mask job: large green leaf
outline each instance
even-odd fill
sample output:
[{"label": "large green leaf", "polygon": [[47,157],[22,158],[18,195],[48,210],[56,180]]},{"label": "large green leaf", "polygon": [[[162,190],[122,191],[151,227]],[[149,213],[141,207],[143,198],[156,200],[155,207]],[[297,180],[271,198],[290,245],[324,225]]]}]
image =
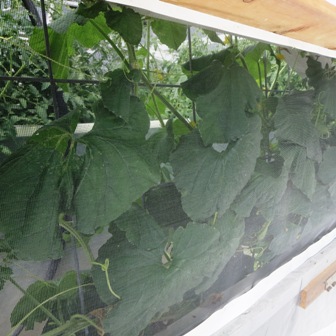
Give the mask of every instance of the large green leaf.
[{"label": "large green leaf", "polygon": [[56,258],[60,257],[62,250],[62,246],[60,234],[58,227],[58,217],[60,197],[61,196],[58,188],[61,180],[62,162],[62,154],[45,146],[41,143],[34,146],[30,145],[23,147],[22,150],[8,160],[0,169],[0,184],[3,191],[0,196],[0,220],[1,224],[0,231],[4,233],[11,247],[15,249],[18,256],[23,259],[37,259]]},{"label": "large green leaf", "polygon": [[121,11],[115,10],[117,11],[110,10],[105,13],[106,22],[109,27],[114,30],[117,31],[126,42],[137,46],[140,42],[142,37],[142,24],[140,15],[130,8],[124,7]]},{"label": "large green leaf", "polygon": [[293,145],[281,145],[281,153],[285,160],[285,163],[288,169],[290,174],[290,178],[294,185],[300,190],[311,200],[314,193],[315,193],[316,183],[315,168],[315,164],[313,160],[307,158],[307,153],[304,147],[297,146]]},{"label": "large green leaf", "polygon": [[127,123],[102,107],[97,109],[96,121],[92,130],[79,140],[85,147],[83,172],[79,186],[74,197],[74,202],[79,231],[86,233],[93,233],[96,228],[104,226],[118,217],[130,207],[132,203],[151,187],[159,183],[160,179],[159,167],[157,162],[151,154],[145,141],[145,136],[148,130],[149,120],[143,105],[137,97],[131,97],[129,123]]},{"label": "large green leaf", "polygon": [[[95,284],[102,299],[108,304],[114,304],[114,308],[108,312],[104,321],[105,331],[121,336],[138,335],[150,322],[156,316],[160,316],[171,306],[182,301],[184,293],[200,285],[205,291],[216,279],[217,273],[222,270],[237,248],[242,235],[244,226],[242,221],[236,219],[234,215],[230,213],[217,221],[214,226],[191,223],[185,228],[178,228],[170,239],[166,241],[172,249],[167,249],[167,245],[159,240],[154,240],[150,230],[145,229],[146,221],[146,215],[149,227],[153,228],[152,218],[145,214],[141,215],[143,231],[142,244],[143,248],[134,245],[125,240],[118,240],[112,237],[99,251],[99,261],[110,260],[109,276],[112,288],[122,298],[117,304],[115,299],[109,291],[106,282],[106,277],[99,267],[93,267],[93,276]],[[137,226],[137,220],[130,217],[128,221],[128,227]],[[171,254],[172,260],[168,262],[164,257],[164,249]],[[202,286],[205,280],[206,285]]]},{"label": "large green leaf", "polygon": [[[266,219],[269,220],[273,219],[275,213],[278,205],[287,188],[288,176],[288,170],[284,168],[282,164],[276,162],[276,166],[271,163],[267,164],[270,166],[268,170],[264,169],[261,171],[256,171],[249,182],[239,195],[233,204],[232,209],[238,214],[243,217],[249,217],[254,206],[260,209]],[[280,169],[280,174],[277,173],[279,169],[278,164],[281,164]]]},{"label": "large green leaf", "polygon": [[249,131],[236,142],[230,145],[224,150],[225,147],[217,149],[218,146],[212,146],[208,147],[204,146],[198,133],[195,132],[181,139],[180,145],[171,157],[171,162],[174,170],[176,186],[181,193],[183,207],[188,216],[194,220],[199,221],[207,219],[216,213],[220,216],[227,210],[235,198],[241,191],[249,180],[254,170],[259,151],[261,138],[260,129],[261,124],[258,117],[255,116],[249,119]]},{"label": "large green leaf", "polygon": [[277,110],[274,117],[274,122],[276,129],[276,138],[286,141],[305,147],[307,152],[307,157],[316,161],[321,161],[322,156],[318,132],[313,123],[311,122],[313,106],[312,92],[299,92],[282,97],[279,101],[277,106]]},{"label": "large green leaf", "polygon": [[[199,94],[199,84],[192,85],[187,83],[184,84],[184,89],[188,89],[189,95],[196,96],[197,113],[202,119],[199,124],[200,132],[205,145],[216,143],[226,143],[241,137],[248,131],[248,117],[245,113],[253,111],[257,106],[258,100],[261,96],[261,92],[254,80],[245,69],[235,64],[226,68],[216,60],[211,66],[196,75],[199,81],[203,82],[202,89],[204,89],[202,94]],[[190,79],[190,83],[194,84],[196,82]],[[209,87],[204,87],[207,82]]]},{"label": "large green leaf", "polygon": [[181,24],[164,20],[158,19],[154,19],[151,23],[151,27],[153,31],[157,36],[159,38],[160,42],[166,45],[172,49],[177,50],[180,45],[184,42],[187,36],[187,30],[186,26]]}]

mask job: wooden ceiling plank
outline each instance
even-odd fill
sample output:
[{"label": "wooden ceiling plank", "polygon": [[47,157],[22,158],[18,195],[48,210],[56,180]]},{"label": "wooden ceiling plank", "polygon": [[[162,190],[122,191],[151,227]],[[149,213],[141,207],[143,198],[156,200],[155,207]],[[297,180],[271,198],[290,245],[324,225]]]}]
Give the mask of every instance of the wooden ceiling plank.
[{"label": "wooden ceiling plank", "polygon": [[[313,25],[314,21],[316,26],[324,26],[324,20],[320,19],[317,24],[314,20],[311,26],[300,31],[313,36],[316,43],[308,39],[304,40],[297,37],[301,27],[294,21],[295,25],[288,27],[283,27],[279,31],[286,34],[276,34],[272,31],[269,31],[235,21],[197,11],[184,7],[180,7],[183,2],[185,6],[189,3],[203,3],[199,0],[118,0],[107,0],[113,3],[124,5],[130,7],[144,15],[161,18],[197,27],[204,28],[257,40],[266,42],[281,46],[290,47],[333,58],[336,58],[336,39],[331,38],[336,35],[336,27],[331,27],[330,23],[328,24],[329,30],[325,29],[323,33],[317,34]],[[330,12],[334,9],[331,17],[335,14],[336,7],[330,5],[326,7],[322,6],[319,10],[321,13]],[[288,5],[290,0],[264,0],[267,1],[283,2]],[[307,0],[311,6],[309,10],[313,11],[312,6],[316,2]],[[329,41],[325,47],[321,45],[320,41]],[[234,4],[237,2],[243,2],[243,0],[229,0]],[[273,16],[269,15],[268,21],[273,21]],[[301,2],[301,6],[306,2],[303,0],[296,0]],[[227,3],[228,0],[219,0],[223,3]],[[294,10],[287,10],[290,14]],[[207,5],[208,1],[202,0]],[[173,1],[180,4],[172,4]],[[242,10],[242,16],[246,15]],[[263,0],[254,0],[258,2]],[[317,1],[325,1],[323,0],[315,0]]]}]

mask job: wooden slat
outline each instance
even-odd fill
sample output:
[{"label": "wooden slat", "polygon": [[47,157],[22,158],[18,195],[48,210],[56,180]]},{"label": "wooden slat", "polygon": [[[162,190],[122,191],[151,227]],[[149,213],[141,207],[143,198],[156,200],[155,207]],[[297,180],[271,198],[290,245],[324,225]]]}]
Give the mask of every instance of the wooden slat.
[{"label": "wooden slat", "polygon": [[278,34],[320,46],[332,50],[336,50],[336,7],[324,0],[162,0],[162,1],[220,17],[225,19],[244,24]]},{"label": "wooden slat", "polygon": [[300,296],[300,300],[299,304],[302,308],[306,308],[319,296],[325,291],[326,283],[328,279],[336,273],[336,262],[334,262],[316,277],[301,291]]}]

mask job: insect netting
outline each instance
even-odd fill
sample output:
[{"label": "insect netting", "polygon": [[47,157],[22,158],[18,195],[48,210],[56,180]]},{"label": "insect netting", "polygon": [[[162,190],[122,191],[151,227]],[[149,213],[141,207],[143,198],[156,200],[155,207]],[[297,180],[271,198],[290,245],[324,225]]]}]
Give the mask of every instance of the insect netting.
[{"label": "insect netting", "polygon": [[149,17],[128,8],[103,2],[45,1],[1,1],[0,28],[0,254],[0,331],[5,335],[48,335],[104,335],[123,336],[182,335],[193,328],[233,298],[240,295],[335,227],[336,197],[335,69],[332,61],[310,54]]}]

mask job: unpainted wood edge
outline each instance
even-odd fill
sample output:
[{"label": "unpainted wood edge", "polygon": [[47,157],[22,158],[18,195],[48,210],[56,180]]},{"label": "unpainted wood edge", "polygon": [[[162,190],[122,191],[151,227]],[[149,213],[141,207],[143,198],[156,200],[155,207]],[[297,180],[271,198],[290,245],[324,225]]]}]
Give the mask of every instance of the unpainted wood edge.
[{"label": "unpainted wood edge", "polygon": [[335,261],[317,276],[302,290],[301,289],[300,295],[299,306],[305,309],[319,296],[325,291],[326,283],[329,278],[334,274],[336,273],[336,261]]}]

